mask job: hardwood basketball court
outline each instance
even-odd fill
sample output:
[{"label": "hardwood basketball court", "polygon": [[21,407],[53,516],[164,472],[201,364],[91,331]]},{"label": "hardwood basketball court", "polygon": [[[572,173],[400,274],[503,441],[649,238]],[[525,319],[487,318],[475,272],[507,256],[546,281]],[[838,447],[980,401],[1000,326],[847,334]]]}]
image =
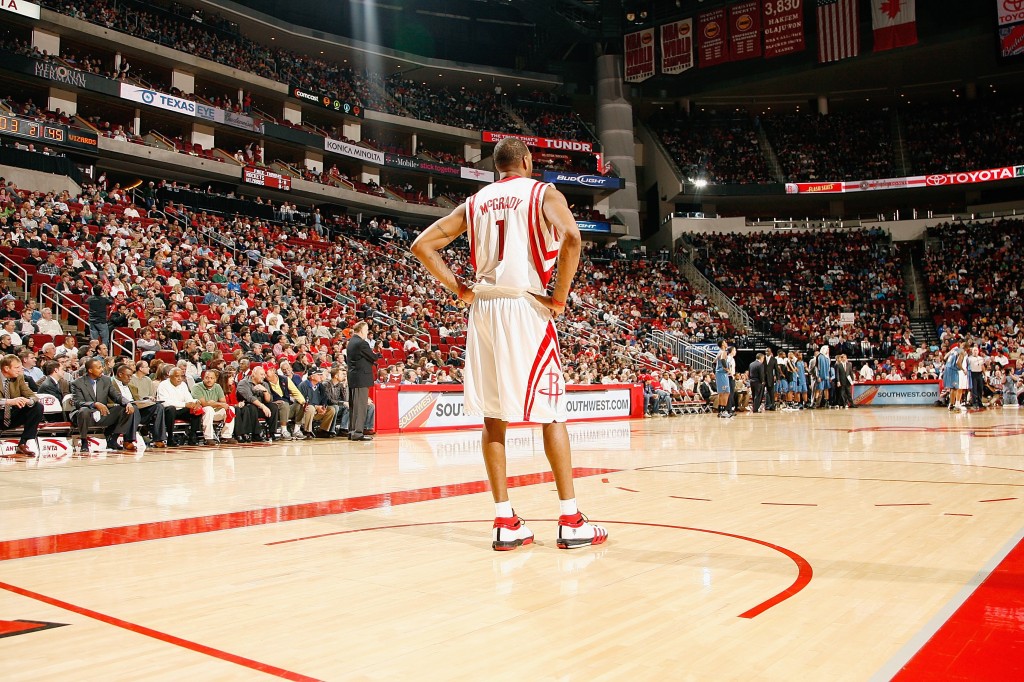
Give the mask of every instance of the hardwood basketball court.
[{"label": "hardwood basketball court", "polygon": [[621,680],[865,680],[900,679],[1020,679],[1024,672],[1024,598],[1021,585],[1024,527],[1024,419],[1014,410],[954,415],[937,408],[874,408],[745,416],[730,421],[701,416],[571,425],[580,507],[612,533],[607,545],[569,552],[554,548],[556,497],[537,429],[509,430],[511,499],[538,537],[535,545],[500,554],[490,549],[491,505],[475,431],[378,437],[372,444],[317,440],[275,446],[162,453],[35,464],[4,461],[0,474],[0,680]]}]

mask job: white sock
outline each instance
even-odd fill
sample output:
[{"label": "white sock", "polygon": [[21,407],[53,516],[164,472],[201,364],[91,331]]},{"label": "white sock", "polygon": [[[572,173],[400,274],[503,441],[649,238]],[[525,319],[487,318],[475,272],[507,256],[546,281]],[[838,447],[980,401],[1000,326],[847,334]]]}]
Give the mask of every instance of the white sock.
[{"label": "white sock", "polygon": [[495,503],[495,512],[496,518],[511,518],[513,515],[513,509],[510,501],[504,501]]},{"label": "white sock", "polygon": [[559,500],[560,514],[564,516],[572,516],[578,513],[577,502],[575,497],[567,500]]}]

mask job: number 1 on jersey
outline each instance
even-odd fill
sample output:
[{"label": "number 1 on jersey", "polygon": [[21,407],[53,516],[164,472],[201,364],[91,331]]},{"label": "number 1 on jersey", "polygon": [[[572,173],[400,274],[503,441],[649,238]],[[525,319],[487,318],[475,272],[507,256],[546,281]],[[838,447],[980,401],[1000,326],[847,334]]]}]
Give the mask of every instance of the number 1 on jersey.
[{"label": "number 1 on jersey", "polygon": [[498,237],[499,247],[498,260],[499,262],[503,261],[504,256],[505,244],[506,220],[502,219],[503,220],[497,220],[496,223],[498,230]]}]

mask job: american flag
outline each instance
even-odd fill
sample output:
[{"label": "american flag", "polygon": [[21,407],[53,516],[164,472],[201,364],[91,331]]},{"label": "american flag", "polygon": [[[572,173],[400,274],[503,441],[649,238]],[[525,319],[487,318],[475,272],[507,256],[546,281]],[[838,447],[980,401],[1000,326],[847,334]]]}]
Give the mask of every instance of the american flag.
[{"label": "american flag", "polygon": [[820,64],[858,56],[860,43],[858,0],[817,0],[818,56]]}]

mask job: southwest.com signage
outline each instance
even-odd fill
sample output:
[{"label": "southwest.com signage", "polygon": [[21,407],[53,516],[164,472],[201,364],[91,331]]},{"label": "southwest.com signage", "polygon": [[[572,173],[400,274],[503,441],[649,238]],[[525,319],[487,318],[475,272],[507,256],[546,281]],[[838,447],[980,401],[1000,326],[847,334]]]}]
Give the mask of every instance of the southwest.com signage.
[{"label": "southwest.com signage", "polygon": [[0,0],[0,10],[16,14],[37,20],[40,19],[40,7],[38,5],[20,0]]},{"label": "southwest.com signage", "polygon": [[196,102],[172,96],[167,94],[126,83],[120,83],[120,98],[154,107],[194,117],[196,113]]},{"label": "southwest.com signage", "polygon": [[913,381],[896,383],[884,382],[869,382],[855,385],[853,398],[856,405],[860,406],[873,405],[934,405],[939,398],[940,392],[939,381]]},{"label": "southwest.com signage", "polygon": [[877,179],[869,180],[786,183],[786,194],[830,194],[913,188],[967,185],[1024,178],[1024,165],[988,169],[897,178]]},{"label": "southwest.com signage", "polygon": [[[429,391],[417,386],[378,386],[375,401],[377,408],[377,430],[382,431],[412,431],[426,429],[474,428],[482,426],[482,418],[465,415],[462,387]],[[634,408],[638,403],[631,386],[587,387],[569,387],[565,396],[567,413],[570,422],[620,418],[625,419],[633,416]]]},{"label": "southwest.com signage", "polygon": [[297,99],[317,105],[330,110],[360,118],[364,118],[364,111],[362,106],[333,97],[329,95],[311,92],[298,87],[292,86],[290,90],[290,94]]},{"label": "southwest.com signage", "polygon": [[624,179],[616,177],[583,174],[559,171],[543,171],[543,181],[552,183],[588,187],[607,189],[622,189],[624,186]]}]

